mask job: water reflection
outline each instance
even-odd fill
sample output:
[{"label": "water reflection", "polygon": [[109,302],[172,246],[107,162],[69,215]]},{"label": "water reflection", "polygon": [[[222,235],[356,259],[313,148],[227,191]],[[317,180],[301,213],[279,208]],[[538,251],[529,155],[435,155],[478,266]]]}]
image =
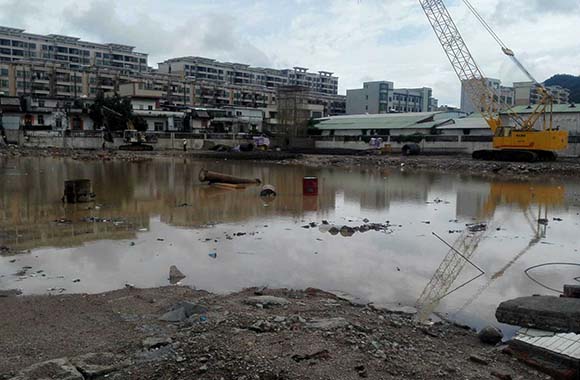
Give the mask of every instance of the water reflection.
[{"label": "water reflection", "polygon": [[[21,288],[27,293],[44,293],[48,288],[61,287],[70,292],[99,292],[121,287],[128,282],[141,286],[166,285],[169,267],[174,264],[188,277],[182,282],[219,293],[256,285],[304,288],[309,286],[346,291],[375,302],[399,302],[412,306],[425,289],[436,295],[428,299],[434,309],[476,326],[492,319],[496,304],[505,298],[546,292],[526,279],[522,270],[531,265],[549,261],[573,261],[577,254],[574,237],[579,224],[577,201],[580,187],[577,181],[489,181],[462,175],[413,174],[379,170],[360,171],[337,168],[313,169],[237,163],[167,159],[141,163],[109,162],[80,162],[63,159],[32,159],[0,160],[0,244],[18,250],[33,250],[31,254],[0,258],[0,288]],[[259,178],[277,188],[278,196],[267,204],[259,196],[259,186],[242,191],[214,188],[198,183],[197,174],[202,167],[250,178]],[[63,205],[60,201],[64,179],[91,178],[97,198],[93,204]],[[326,220],[336,225],[362,226],[366,218],[372,223],[392,223],[389,233],[374,230],[345,237],[316,228],[302,228],[308,223]],[[487,274],[444,298],[440,297],[473,277],[478,273],[431,235],[433,231],[453,243]],[[319,176],[319,197],[302,197],[302,176]],[[538,275],[550,278],[550,284],[568,282],[570,274],[548,269]],[[47,277],[20,277],[12,275],[25,265],[45,272]],[[486,231],[469,232],[465,223],[487,222]],[[537,219],[548,219],[548,224],[537,225]],[[453,271],[440,271],[451,262]],[[81,278],[81,283],[72,283],[72,278]],[[215,260],[207,255],[216,252]]]}]

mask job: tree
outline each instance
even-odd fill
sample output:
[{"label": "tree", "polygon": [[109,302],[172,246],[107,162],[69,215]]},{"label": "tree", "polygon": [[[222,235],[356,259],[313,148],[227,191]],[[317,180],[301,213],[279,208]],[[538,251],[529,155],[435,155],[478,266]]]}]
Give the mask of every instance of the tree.
[{"label": "tree", "polygon": [[137,130],[147,130],[147,124],[143,118],[133,114],[130,97],[122,97],[116,94],[111,97],[106,97],[101,94],[99,94],[89,109],[89,115],[93,121],[95,130],[104,127],[111,131],[121,131],[127,129],[127,124],[130,120]]}]

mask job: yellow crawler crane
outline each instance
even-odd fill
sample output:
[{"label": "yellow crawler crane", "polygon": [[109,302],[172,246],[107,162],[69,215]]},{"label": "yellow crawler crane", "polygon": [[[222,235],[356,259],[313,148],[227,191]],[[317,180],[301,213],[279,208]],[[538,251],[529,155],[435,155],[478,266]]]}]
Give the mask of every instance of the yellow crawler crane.
[{"label": "yellow crawler crane", "polygon": [[[454,70],[465,87],[475,107],[477,107],[493,132],[493,150],[480,150],[473,152],[473,159],[509,161],[522,161],[555,160],[557,156],[556,152],[566,149],[568,145],[568,132],[559,130],[553,126],[552,117],[552,111],[553,99],[549,92],[540,84],[534,78],[519,61],[512,50],[508,48],[468,0],[462,0],[475,16],[501,47],[503,53],[511,58],[515,63],[537,87],[543,99],[534,107],[533,112],[525,117],[515,112],[492,87],[488,86],[485,78],[469,50],[442,0],[419,0],[421,5],[443,48]],[[510,120],[509,124],[502,124],[500,112],[506,115]]]}]

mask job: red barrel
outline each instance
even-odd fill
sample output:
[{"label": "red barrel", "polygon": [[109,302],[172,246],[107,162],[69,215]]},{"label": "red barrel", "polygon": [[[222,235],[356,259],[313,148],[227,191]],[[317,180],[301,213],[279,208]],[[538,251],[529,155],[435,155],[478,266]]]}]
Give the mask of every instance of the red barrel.
[{"label": "red barrel", "polygon": [[303,195],[318,195],[318,178],[316,177],[304,177],[303,180]]}]

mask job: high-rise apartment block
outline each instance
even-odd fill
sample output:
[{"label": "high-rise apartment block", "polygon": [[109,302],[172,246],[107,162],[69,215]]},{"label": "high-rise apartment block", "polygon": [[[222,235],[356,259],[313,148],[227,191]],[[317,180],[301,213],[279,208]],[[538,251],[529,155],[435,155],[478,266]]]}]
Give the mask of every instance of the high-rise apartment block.
[{"label": "high-rise apartment block", "polygon": [[408,88],[396,89],[393,82],[385,81],[376,81],[372,82],[365,82],[362,89],[355,89],[347,90],[346,113],[350,115],[359,114],[379,114],[393,112],[427,112],[436,110],[437,106],[437,99],[432,97],[432,89],[427,87],[419,88]]}]

